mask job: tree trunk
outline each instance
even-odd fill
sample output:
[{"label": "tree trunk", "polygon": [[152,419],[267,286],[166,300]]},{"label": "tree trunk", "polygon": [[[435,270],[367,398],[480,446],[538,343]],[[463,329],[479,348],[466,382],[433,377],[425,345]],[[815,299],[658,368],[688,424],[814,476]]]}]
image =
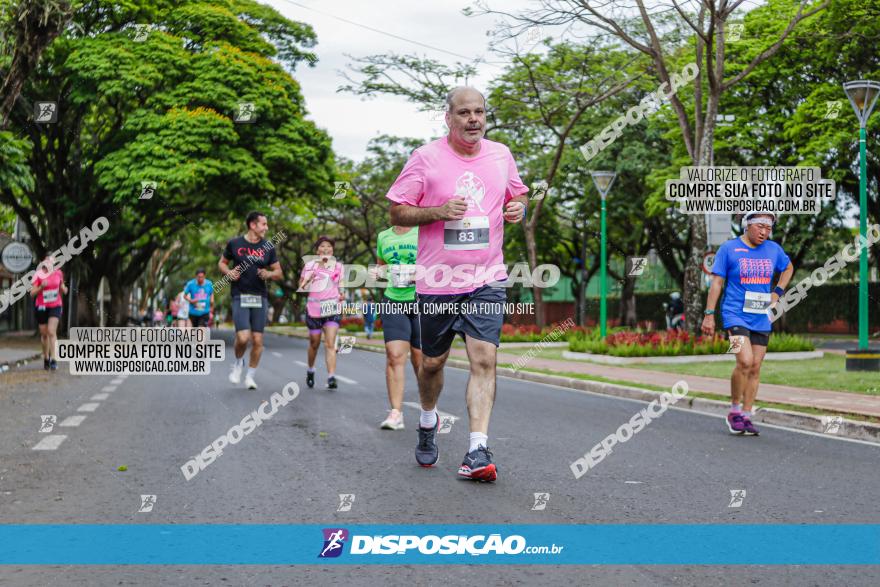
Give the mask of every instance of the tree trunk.
[{"label": "tree trunk", "polygon": [[[687,260],[685,264],[684,287],[685,323],[686,331],[697,334],[702,322],[704,305],[702,300],[700,283],[703,279],[702,265],[703,257],[707,249],[707,238],[705,218],[702,214],[691,215],[689,223],[690,248]],[[698,147],[699,156],[696,165],[702,167],[711,165],[714,158],[714,134],[719,97],[711,94],[707,101],[707,111],[705,117],[705,128]]]},{"label": "tree trunk", "polygon": [[270,298],[270,304],[273,309],[272,319],[270,323],[272,325],[277,324],[287,302],[287,298],[282,296],[283,297],[278,297]]},{"label": "tree trunk", "polygon": [[[537,251],[535,235],[535,227],[528,222],[523,224],[526,243],[529,267],[532,272],[537,266]],[[535,308],[535,317],[537,326],[542,327],[545,325],[545,315],[544,306],[542,298],[542,288],[533,286],[532,290]]]},{"label": "tree trunk", "polygon": [[4,129],[8,126],[10,114],[27,79],[36,67],[44,50],[60,33],[71,19],[73,12],[70,2],[64,1],[50,4],[23,1],[19,3],[14,15],[9,17],[14,23],[14,30],[10,31],[15,35],[12,57],[0,88],[0,129]]},{"label": "tree trunk", "polygon": [[629,327],[633,327],[637,326],[636,300],[635,292],[636,278],[627,276],[623,282],[620,301],[619,318],[620,324]]},{"label": "tree trunk", "polygon": [[132,289],[130,285],[122,285],[111,279],[110,284],[111,292],[109,326],[124,326],[127,324],[129,299]]},{"label": "tree trunk", "polygon": [[77,323],[73,326],[84,327],[94,327],[99,325],[98,295],[97,294],[99,281],[78,279],[76,288],[77,310]]}]

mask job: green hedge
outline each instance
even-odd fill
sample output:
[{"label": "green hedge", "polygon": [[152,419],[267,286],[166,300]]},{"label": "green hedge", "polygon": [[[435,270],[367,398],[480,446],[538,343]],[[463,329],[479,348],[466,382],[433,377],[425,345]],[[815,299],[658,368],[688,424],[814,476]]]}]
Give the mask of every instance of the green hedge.
[{"label": "green hedge", "polygon": [[[778,322],[782,322],[782,329],[789,332],[807,332],[837,320],[847,321],[852,332],[856,332],[858,327],[858,284],[827,284],[820,287],[808,290],[806,296],[793,308],[784,314]],[[869,299],[868,303],[869,313],[869,330],[873,332],[880,329],[880,283],[869,283]],[[797,280],[788,287],[796,286]]]},{"label": "green hedge", "polygon": [[[830,324],[836,320],[843,320],[849,323],[852,332],[856,332],[858,327],[858,284],[833,283],[810,289],[803,299],[774,325],[774,331],[799,332],[808,332]],[[669,301],[670,292],[636,293],[636,311],[638,321],[653,320],[659,329],[665,328],[665,314],[662,304]],[[869,329],[872,333],[880,328],[880,282],[869,283]],[[587,316],[597,322],[599,315],[599,298],[589,297],[587,301]],[[608,297],[607,310],[609,319],[617,319],[620,302],[619,297]],[[701,304],[705,304],[706,290],[700,293]],[[798,282],[795,280],[789,287],[793,287]],[[718,328],[721,328],[719,313]]]}]

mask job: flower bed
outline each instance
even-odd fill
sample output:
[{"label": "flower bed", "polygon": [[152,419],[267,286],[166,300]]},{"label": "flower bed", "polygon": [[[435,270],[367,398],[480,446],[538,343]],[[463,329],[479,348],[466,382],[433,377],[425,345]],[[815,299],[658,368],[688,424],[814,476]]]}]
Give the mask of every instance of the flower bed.
[{"label": "flower bed", "polygon": [[[573,333],[569,338],[569,351],[625,357],[670,356],[719,354],[727,353],[729,346],[729,341],[717,332],[714,337],[700,336],[694,337],[690,333],[674,330],[650,332],[614,329],[603,340],[597,328],[590,331],[581,331]],[[782,333],[771,335],[767,352],[784,352],[811,351],[815,349],[809,341],[797,336]]]},{"label": "flower bed", "polygon": [[[360,317],[349,317],[341,319],[340,328],[348,332],[361,332],[365,330],[364,318]],[[376,319],[374,322],[374,332],[382,332],[382,324],[381,319]]]},{"label": "flower bed", "polygon": [[[549,335],[557,326],[557,324],[542,328],[535,325],[521,325],[503,324],[501,332],[501,342],[539,342]],[[562,336],[560,336],[555,340],[560,341],[564,341],[569,333],[580,330],[585,330],[580,327],[569,328]]]}]

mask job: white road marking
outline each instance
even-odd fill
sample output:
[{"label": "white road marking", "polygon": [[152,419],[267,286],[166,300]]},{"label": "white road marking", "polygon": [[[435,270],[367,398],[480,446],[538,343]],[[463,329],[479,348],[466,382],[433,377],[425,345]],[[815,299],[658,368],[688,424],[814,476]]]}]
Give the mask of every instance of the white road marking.
[{"label": "white road marking", "polygon": [[106,386],[101,389],[102,392],[111,392],[115,391],[117,387],[114,385],[109,385],[111,386]]},{"label": "white road marking", "polygon": [[283,356],[282,354],[276,351],[272,351],[272,355],[279,358],[282,358]]},{"label": "white road marking", "polygon": [[67,437],[66,435],[50,435],[41,439],[36,445],[32,447],[32,450],[56,450]]},{"label": "white road marking", "polygon": [[[354,380],[338,374],[334,375],[338,380],[348,384],[356,385],[359,383]],[[300,361],[296,361],[294,362],[300,366],[308,368],[307,363]]]},{"label": "white road marking", "polygon": [[123,383],[124,379],[120,378],[118,378],[111,381],[111,384],[116,385]]},{"label": "white road marking", "polygon": [[90,399],[94,401],[106,400],[109,396],[109,394],[107,393],[98,393],[93,395]]},{"label": "white road marking", "polygon": [[94,412],[100,404],[98,403],[86,403],[82,405],[76,410],[79,412]]},{"label": "white road marking", "polygon": [[626,481],[623,483],[628,484],[642,484],[645,482],[637,481]]},{"label": "white road marking", "polygon": [[85,415],[74,415],[69,417],[62,421],[59,425],[61,427],[77,427],[88,417]]}]

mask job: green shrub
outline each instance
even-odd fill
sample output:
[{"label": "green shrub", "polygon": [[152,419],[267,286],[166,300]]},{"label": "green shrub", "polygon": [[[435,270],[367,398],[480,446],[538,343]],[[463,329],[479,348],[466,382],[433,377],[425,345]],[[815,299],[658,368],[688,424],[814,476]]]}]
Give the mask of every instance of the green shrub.
[{"label": "green shrub", "polygon": [[814,345],[809,340],[797,335],[782,333],[775,333],[770,336],[767,352],[794,352],[811,351],[815,350]]}]

